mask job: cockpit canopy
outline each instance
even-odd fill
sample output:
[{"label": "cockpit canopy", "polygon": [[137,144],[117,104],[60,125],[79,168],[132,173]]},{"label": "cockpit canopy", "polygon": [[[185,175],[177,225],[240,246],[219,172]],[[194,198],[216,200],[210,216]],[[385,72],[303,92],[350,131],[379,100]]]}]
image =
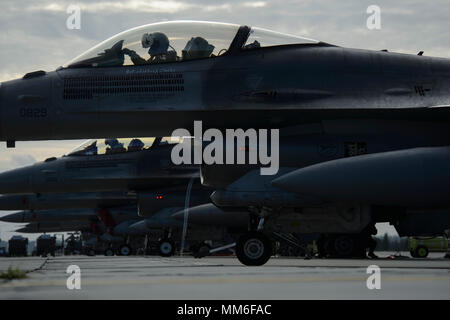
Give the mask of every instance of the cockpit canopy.
[{"label": "cockpit canopy", "polygon": [[259,28],[240,27],[239,25],[213,22],[185,21],[174,21],[151,24],[138,27],[120,33],[106,40],[69,62],[65,67],[108,67],[132,65],[140,65],[184,61],[196,59],[216,57],[226,53],[232,44],[238,44],[242,50],[256,49],[261,47],[305,43],[318,43],[314,40],[285,34]]},{"label": "cockpit canopy", "polygon": [[149,138],[111,138],[99,140],[95,139],[87,140],[68,154],[68,156],[81,156],[96,155],[111,154],[140,151],[165,145],[180,143],[183,141],[183,137],[169,137],[157,138],[151,137]]}]

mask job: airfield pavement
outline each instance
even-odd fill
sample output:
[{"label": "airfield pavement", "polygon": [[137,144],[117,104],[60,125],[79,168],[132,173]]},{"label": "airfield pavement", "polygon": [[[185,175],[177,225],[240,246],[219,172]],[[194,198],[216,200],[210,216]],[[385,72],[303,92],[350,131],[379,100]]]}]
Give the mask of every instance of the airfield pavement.
[{"label": "airfield pavement", "polygon": [[[414,259],[410,258],[396,259],[383,258],[374,260],[352,259],[330,259],[272,258],[266,265],[259,267],[248,267],[241,265],[235,257],[208,257],[196,259],[189,256],[164,258],[156,256],[107,257],[103,256],[61,256],[45,258],[37,257],[11,258],[0,258],[0,271],[6,270],[9,266],[18,267],[22,270],[35,270],[27,274],[28,278],[9,281],[0,280],[0,299],[208,299],[359,299],[450,299],[450,259],[444,259],[444,253],[431,253],[427,259]],[[381,271],[381,289],[368,290],[366,283],[368,277],[367,270],[368,265],[378,265]],[[66,271],[69,265],[78,265],[81,271],[81,289],[69,290],[66,285],[69,275]]]}]

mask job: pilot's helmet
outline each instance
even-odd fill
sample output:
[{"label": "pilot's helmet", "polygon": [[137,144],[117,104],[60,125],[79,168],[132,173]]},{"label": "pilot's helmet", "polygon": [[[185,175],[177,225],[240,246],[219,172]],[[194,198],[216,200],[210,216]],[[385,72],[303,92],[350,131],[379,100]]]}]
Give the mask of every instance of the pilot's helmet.
[{"label": "pilot's helmet", "polygon": [[163,54],[167,53],[169,45],[169,41],[168,37],[164,34],[160,32],[156,32],[152,33],[149,33],[151,34],[146,33],[143,35],[141,40],[143,48],[149,48],[148,53],[151,55],[156,55]]},{"label": "pilot's helmet", "polygon": [[139,139],[136,138],[131,140],[128,146],[128,150],[131,151],[135,151],[140,150],[144,147],[144,143]]},{"label": "pilot's helmet", "polygon": [[105,144],[110,146],[113,149],[119,149],[123,148],[123,143],[121,143],[115,138],[111,138],[109,139],[105,139]]}]

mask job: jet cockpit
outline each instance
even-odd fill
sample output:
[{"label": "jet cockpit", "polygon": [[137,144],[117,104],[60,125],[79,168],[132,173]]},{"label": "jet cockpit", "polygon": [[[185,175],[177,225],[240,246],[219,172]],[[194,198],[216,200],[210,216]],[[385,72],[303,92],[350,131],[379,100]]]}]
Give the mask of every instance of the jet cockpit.
[{"label": "jet cockpit", "polygon": [[171,144],[181,143],[183,141],[183,137],[163,137],[161,138],[149,137],[147,138],[110,138],[99,140],[101,139],[91,139],[86,141],[69,153],[67,156],[77,156],[98,155],[131,152],[146,150],[160,146]]},{"label": "jet cockpit", "polygon": [[171,21],[140,26],[120,33],[106,40],[69,62],[66,66],[70,68],[81,67],[107,67],[175,62],[217,57],[226,54],[230,54],[239,50],[256,49],[262,47],[306,43],[318,43],[318,41],[302,37],[290,35],[260,28],[243,26],[232,24],[212,22],[190,21]]}]

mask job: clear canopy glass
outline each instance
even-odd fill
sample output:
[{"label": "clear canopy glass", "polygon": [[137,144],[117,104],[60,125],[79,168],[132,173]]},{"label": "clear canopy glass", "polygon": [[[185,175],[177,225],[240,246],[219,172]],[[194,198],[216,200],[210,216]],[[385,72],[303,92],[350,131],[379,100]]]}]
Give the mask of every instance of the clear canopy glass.
[{"label": "clear canopy glass", "polygon": [[261,28],[255,27],[251,27],[250,34],[245,45],[244,45],[243,49],[252,49],[262,47],[266,47],[283,45],[298,44],[313,44],[319,41],[307,38],[278,32]]},{"label": "clear canopy glass", "polygon": [[[195,21],[171,21],[140,26],[120,33],[106,40],[67,63],[64,67],[107,67],[133,65],[141,65],[158,63],[184,61],[188,60],[215,57],[227,52],[238,32],[240,26],[235,24]],[[247,42],[242,49],[252,49],[271,46],[306,43],[317,43],[318,41],[302,37],[277,32],[256,27],[251,29]]]},{"label": "clear canopy glass", "polygon": [[[164,62],[171,62],[216,56],[226,52],[239,29],[239,25],[211,22],[187,21],[174,21],[146,25],[134,28],[118,34],[106,40],[66,64],[70,67],[81,66],[91,66],[95,67],[131,65]],[[137,59],[137,55],[144,60]]]},{"label": "clear canopy glass", "polygon": [[120,153],[141,151],[163,145],[181,143],[184,139],[181,137],[164,137],[160,139],[158,138],[151,137],[147,138],[112,138],[99,140],[95,139],[88,140],[72,151],[67,156],[94,155],[98,155]]}]

